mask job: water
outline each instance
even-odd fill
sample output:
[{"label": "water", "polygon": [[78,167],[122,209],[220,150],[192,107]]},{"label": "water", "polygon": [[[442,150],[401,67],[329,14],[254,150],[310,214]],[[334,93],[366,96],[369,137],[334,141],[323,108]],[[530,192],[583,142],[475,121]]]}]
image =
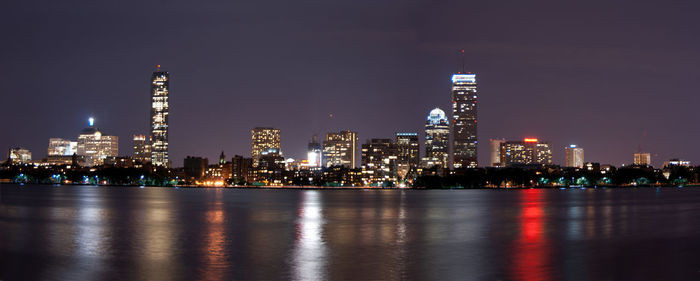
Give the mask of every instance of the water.
[{"label": "water", "polygon": [[146,188],[126,187],[0,185],[0,280],[214,280],[218,279],[287,280],[398,280],[700,280],[700,189],[690,188],[651,189],[490,190],[271,190]]}]

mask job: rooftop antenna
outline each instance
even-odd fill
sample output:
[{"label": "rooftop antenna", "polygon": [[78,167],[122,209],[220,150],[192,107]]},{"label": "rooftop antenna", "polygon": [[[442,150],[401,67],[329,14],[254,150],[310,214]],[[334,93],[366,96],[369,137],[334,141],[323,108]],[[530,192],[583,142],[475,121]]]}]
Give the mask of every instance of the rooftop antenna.
[{"label": "rooftop antenna", "polygon": [[458,73],[460,74],[466,74],[465,69],[465,50],[463,49],[460,50],[461,60],[462,65],[461,68],[461,72]]}]

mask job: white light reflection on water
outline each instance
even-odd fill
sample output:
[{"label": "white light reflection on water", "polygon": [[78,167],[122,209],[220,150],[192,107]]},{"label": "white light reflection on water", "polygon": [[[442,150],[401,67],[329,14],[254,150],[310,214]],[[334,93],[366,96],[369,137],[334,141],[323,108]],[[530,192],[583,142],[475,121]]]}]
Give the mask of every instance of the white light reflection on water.
[{"label": "white light reflection on water", "polygon": [[327,251],[323,235],[323,226],[325,223],[322,212],[323,211],[319,191],[315,190],[306,190],[302,195],[302,204],[298,214],[297,223],[297,238],[293,254],[292,263],[294,276],[294,280],[321,280],[325,279],[326,273],[326,255]]},{"label": "white light reflection on water", "polygon": [[85,196],[81,197],[78,203],[76,222],[77,228],[74,238],[74,245],[78,259],[79,267],[83,269],[70,272],[61,272],[67,275],[62,277],[63,278],[78,280],[87,280],[96,279],[95,275],[99,275],[104,268],[103,260],[106,255],[110,253],[111,247],[111,235],[104,222],[110,219],[100,192],[96,187],[84,187]]}]

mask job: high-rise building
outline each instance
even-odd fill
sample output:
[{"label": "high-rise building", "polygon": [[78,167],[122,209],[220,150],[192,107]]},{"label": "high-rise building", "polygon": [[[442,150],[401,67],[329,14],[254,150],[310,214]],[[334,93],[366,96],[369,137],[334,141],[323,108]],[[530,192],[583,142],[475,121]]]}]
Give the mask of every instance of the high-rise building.
[{"label": "high-rise building", "polygon": [[500,151],[501,155],[501,165],[505,166],[518,165],[545,165],[552,164],[552,153],[551,148],[548,142],[541,142],[537,139],[533,138],[526,138],[522,141],[507,141],[502,143]]},{"label": "high-rise building", "polygon": [[358,159],[357,150],[357,146],[358,138],[357,133],[348,130],[346,131],[341,131],[337,133],[333,132],[327,133],[323,146],[323,158],[324,167],[339,166],[344,166],[350,168],[356,168]]},{"label": "high-rise building", "polygon": [[473,168],[477,167],[477,89],[476,74],[454,74],[452,77],[452,107],[453,119],[452,125],[453,143],[453,164],[454,168]]},{"label": "high-rise building", "polygon": [[322,161],[323,147],[319,141],[317,135],[313,135],[312,140],[308,145],[307,154],[308,167],[312,168],[318,168],[322,166]]},{"label": "high-rise building", "polygon": [[151,83],[151,134],[152,139],[151,146],[151,161],[153,165],[168,167],[170,166],[168,151],[168,132],[169,126],[168,122],[169,116],[169,72],[160,71],[160,65],[158,65],[158,70],[152,74]]},{"label": "high-rise building", "polygon": [[106,157],[113,156],[118,156],[118,137],[114,136],[104,135],[98,128],[94,126],[94,119],[90,117],[89,127],[82,130],[78,137],[77,145],[77,155],[84,156],[86,160],[85,165],[89,166],[102,165]]},{"label": "high-rise building", "polygon": [[397,168],[398,177],[405,178],[408,173],[416,171],[420,164],[420,150],[418,133],[404,133],[400,132],[396,133],[395,140],[398,152]]},{"label": "high-rise building", "polygon": [[49,156],[71,156],[75,153],[77,153],[77,142],[69,140],[58,138],[50,138],[49,143],[47,154]]},{"label": "high-rise building", "polygon": [[135,161],[139,161],[141,163],[151,163],[151,148],[150,141],[143,135],[133,135],[133,157],[132,157]]},{"label": "high-rise building", "polygon": [[584,163],[584,149],[579,147],[576,147],[578,146],[573,144],[565,148],[565,166],[568,167],[575,167],[582,168]]},{"label": "high-rise building", "polygon": [[501,167],[505,166],[501,163],[501,145],[507,140],[503,139],[490,139],[490,162],[492,167]]},{"label": "high-rise building", "polygon": [[397,182],[397,168],[398,152],[396,144],[390,139],[371,139],[362,145],[362,167],[363,179],[365,184],[380,184],[386,182]]},{"label": "high-rise building", "polygon": [[439,166],[443,168],[448,168],[449,146],[449,138],[450,128],[448,120],[443,110],[435,108],[428,115],[425,127],[426,138],[425,143],[426,154],[423,160],[423,166],[428,167]]},{"label": "high-rise building", "polygon": [[638,153],[634,153],[634,165],[646,166],[650,166],[651,164],[651,157],[650,153],[644,153],[640,152]]},{"label": "high-rise building", "polygon": [[17,147],[15,148],[11,148],[8,152],[8,158],[11,163],[26,163],[31,161],[32,159],[32,154],[30,150],[21,147]]},{"label": "high-rise building", "polygon": [[278,129],[263,127],[257,127],[251,130],[251,156],[253,160],[253,166],[257,167],[263,155],[269,155],[280,156],[282,155],[281,148],[281,143],[280,130]]}]

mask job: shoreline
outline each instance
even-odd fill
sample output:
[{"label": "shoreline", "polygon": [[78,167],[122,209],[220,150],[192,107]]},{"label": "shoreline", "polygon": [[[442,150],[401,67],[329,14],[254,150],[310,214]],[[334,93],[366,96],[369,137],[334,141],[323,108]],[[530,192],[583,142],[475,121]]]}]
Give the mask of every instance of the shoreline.
[{"label": "shoreline", "polygon": [[287,190],[512,190],[535,189],[589,189],[626,188],[630,189],[643,188],[673,188],[700,187],[700,184],[674,185],[661,185],[657,186],[651,185],[629,186],[606,185],[590,186],[540,186],[526,187],[488,187],[466,188],[455,187],[449,188],[392,187],[352,186],[333,187],[329,186],[203,186],[187,185],[165,186],[149,186],[127,185],[108,185],[99,184],[95,185],[87,184],[58,184],[36,183],[24,183],[0,182],[0,185],[16,185],[20,186],[27,185],[54,186],[84,186],[107,187],[140,187],[173,188],[177,189],[181,188],[192,189],[255,189],[272,190],[276,189]]}]

